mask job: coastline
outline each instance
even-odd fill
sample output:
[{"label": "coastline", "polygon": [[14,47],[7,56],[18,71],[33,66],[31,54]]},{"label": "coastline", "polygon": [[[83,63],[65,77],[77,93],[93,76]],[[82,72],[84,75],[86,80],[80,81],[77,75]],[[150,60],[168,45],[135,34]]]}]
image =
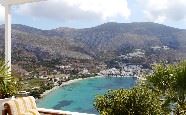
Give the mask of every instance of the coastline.
[{"label": "coastline", "polygon": [[[90,79],[104,77],[104,75],[99,75],[97,76],[90,77],[84,78],[80,78],[71,80],[64,82],[59,86],[56,86],[49,90],[47,90],[40,95],[40,98],[42,98],[52,92],[61,87],[63,87],[71,84],[82,80]],[[136,76],[134,77],[140,80],[145,80],[140,77],[136,77]],[[126,77],[133,77],[131,76],[123,76]],[[117,76],[113,76],[111,77],[115,77]],[[119,77],[118,75],[117,77]]]},{"label": "coastline", "polygon": [[57,89],[61,87],[63,87],[71,84],[82,80],[90,79],[104,77],[102,76],[92,76],[94,77],[80,78],[71,80],[64,82],[59,86],[56,86],[49,90],[47,90],[40,95],[40,99],[41,98],[47,95]]},{"label": "coastline", "polygon": [[70,80],[61,84],[59,87],[61,87],[72,84],[73,83],[83,80],[95,78],[99,78],[104,76],[94,76],[94,77],[80,78],[72,80]]}]

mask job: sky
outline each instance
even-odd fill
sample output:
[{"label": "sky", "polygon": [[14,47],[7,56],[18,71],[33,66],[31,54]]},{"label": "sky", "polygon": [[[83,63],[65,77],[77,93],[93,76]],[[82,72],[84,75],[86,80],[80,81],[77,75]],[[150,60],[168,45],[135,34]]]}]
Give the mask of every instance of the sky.
[{"label": "sky", "polygon": [[[54,29],[60,27],[83,28],[87,28],[99,25],[104,23],[111,22],[125,23],[138,22],[153,22],[162,24],[173,27],[182,29],[186,29],[186,0],[46,0],[48,1],[43,1],[32,3],[20,5],[13,6],[11,10],[12,14],[12,22],[15,24],[21,24],[30,26],[46,30],[47,29]],[[4,7],[0,5],[0,24],[4,24]]]}]

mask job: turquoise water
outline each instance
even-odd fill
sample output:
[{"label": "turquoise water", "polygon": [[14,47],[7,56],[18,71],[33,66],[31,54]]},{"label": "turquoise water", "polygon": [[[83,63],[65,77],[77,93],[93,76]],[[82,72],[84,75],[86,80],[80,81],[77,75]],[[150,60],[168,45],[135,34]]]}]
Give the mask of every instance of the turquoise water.
[{"label": "turquoise water", "polygon": [[109,77],[103,77],[99,78],[95,78],[82,80],[71,84],[67,86],[62,87],[52,92],[38,101],[37,105],[38,107],[47,108],[51,108],[59,110],[71,111],[74,112],[91,113],[98,114],[96,110],[95,110],[93,106],[93,102],[95,98],[96,95],[103,94],[110,89],[116,89],[123,88],[127,89],[133,87],[135,84],[136,78],[128,77],[123,78]]}]

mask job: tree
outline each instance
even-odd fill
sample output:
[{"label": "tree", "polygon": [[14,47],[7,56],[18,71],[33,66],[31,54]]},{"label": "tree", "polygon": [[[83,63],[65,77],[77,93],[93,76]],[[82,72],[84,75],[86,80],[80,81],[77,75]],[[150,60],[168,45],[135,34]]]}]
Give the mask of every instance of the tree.
[{"label": "tree", "polygon": [[181,114],[180,113],[185,115],[186,113],[186,62],[181,62],[183,63],[179,63],[177,66],[175,74],[175,83],[173,89],[174,90],[177,104],[177,111],[176,109],[177,114]]},{"label": "tree", "polygon": [[119,115],[123,114],[128,115],[152,115],[161,114],[165,115],[171,112],[174,112],[174,114],[179,115],[186,115],[186,61],[185,61],[175,64],[158,64],[154,66],[153,70],[153,74],[147,75],[146,78],[145,82],[140,82],[140,84],[132,89],[126,90],[123,89],[110,91],[108,92],[103,96],[98,96],[95,101],[94,105],[97,110],[103,115]]},{"label": "tree", "polygon": [[[173,110],[175,114],[179,115],[181,114],[185,115],[186,113],[186,62],[180,62],[180,63],[173,65],[172,63],[171,65],[159,64],[154,67],[154,72],[153,74],[146,77],[147,78],[146,85],[147,86],[155,91],[159,93],[164,103],[162,107],[169,112]],[[173,106],[172,108],[169,106]],[[173,109],[174,108],[176,109]]]},{"label": "tree", "polygon": [[135,88],[127,90],[126,89],[112,90],[108,91],[105,95],[101,96],[98,96],[95,100],[94,105],[95,107],[101,115],[156,115],[165,114],[161,107],[161,103],[159,100],[159,96],[154,93],[150,90],[144,87],[135,87]]},{"label": "tree", "polygon": [[147,87],[149,87],[151,89],[155,90],[160,94],[168,94],[172,93],[172,89],[173,85],[172,85],[175,79],[175,76],[173,74],[175,73],[175,69],[173,68],[176,68],[172,65],[170,65],[158,64],[154,66],[153,70],[153,74],[151,75],[146,76],[147,81],[146,82]]}]

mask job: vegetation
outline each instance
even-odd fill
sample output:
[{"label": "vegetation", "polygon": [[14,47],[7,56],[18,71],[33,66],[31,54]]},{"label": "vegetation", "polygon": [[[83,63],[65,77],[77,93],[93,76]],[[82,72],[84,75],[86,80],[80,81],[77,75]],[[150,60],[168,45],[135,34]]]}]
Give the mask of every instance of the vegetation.
[{"label": "vegetation", "polygon": [[123,89],[110,91],[106,93],[106,94],[102,96],[98,96],[95,100],[94,107],[103,115],[118,115],[122,114],[129,115],[154,115],[158,114],[159,115],[163,114],[164,115],[168,114],[172,112],[176,115],[185,115],[186,113],[186,62],[181,62],[177,64],[171,64],[167,65],[163,64],[158,64],[154,66],[154,70],[153,74],[149,75],[146,76],[146,78],[145,82],[140,83],[139,85],[132,89],[126,90]]},{"label": "vegetation", "polygon": [[[76,29],[59,28],[55,30],[47,30],[47,31],[34,28],[22,25],[12,25],[14,30],[15,30],[12,34],[17,42],[14,42],[13,46],[17,46],[13,48],[12,64],[18,64],[20,69],[21,68],[29,72],[35,71],[36,68],[40,68],[40,65],[50,68],[54,66],[56,63],[60,65],[59,62],[58,57],[63,57],[79,59],[88,59],[92,58],[98,61],[101,60],[102,62],[110,60],[113,64],[112,59],[121,55],[121,54],[125,55],[132,52],[136,49],[143,49],[146,53],[145,59],[138,59],[124,60],[125,62],[134,61],[134,63],[146,64],[153,63],[154,59],[156,61],[162,59],[173,59],[171,60],[180,59],[181,54],[185,55],[185,31],[153,23],[135,23],[127,24],[111,23],[107,23],[102,25],[92,28],[80,30]],[[169,50],[162,50],[153,51],[152,46],[159,46],[161,47],[165,45],[171,49]],[[4,29],[0,27],[0,40],[4,41],[3,40],[4,36]],[[0,52],[3,52],[2,47],[0,47]],[[4,42],[0,42],[0,46],[2,46]]]},{"label": "vegetation", "polygon": [[31,79],[23,82],[26,83],[22,86],[24,86],[23,89],[24,90],[28,91],[29,93],[30,91],[30,95],[34,96],[36,98],[40,98],[40,94],[41,94],[47,90],[49,90],[53,88],[54,86],[54,84],[52,82],[45,80],[37,78],[33,78],[35,79]]},{"label": "vegetation", "polygon": [[10,75],[12,74],[8,73],[8,69],[9,69],[4,62],[5,61],[0,61],[0,99],[5,98],[7,98],[16,94],[20,86],[18,82],[17,83],[18,79],[14,78],[16,77],[14,77]]},{"label": "vegetation", "polygon": [[101,115],[158,115],[163,114],[161,107],[161,102],[160,104],[159,98],[156,94],[146,88],[138,87],[136,87],[130,90],[121,89],[117,90],[109,91],[103,96],[99,96],[97,97],[94,105]]},{"label": "vegetation", "polygon": [[[174,111],[174,113],[178,115],[182,114],[185,115],[186,113],[186,62],[181,62],[181,63],[174,65],[168,65],[160,64],[155,66],[154,70],[154,74],[147,76],[147,81],[146,85],[150,88],[157,92],[162,98],[163,102],[163,106],[164,110],[169,111]],[[170,107],[171,106],[173,107]]]}]

